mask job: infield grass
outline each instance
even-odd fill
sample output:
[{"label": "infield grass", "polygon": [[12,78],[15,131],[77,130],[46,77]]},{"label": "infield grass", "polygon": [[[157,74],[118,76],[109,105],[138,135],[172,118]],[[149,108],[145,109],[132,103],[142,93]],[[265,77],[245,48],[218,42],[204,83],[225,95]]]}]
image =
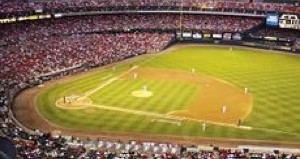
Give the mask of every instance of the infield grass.
[{"label": "infield grass", "polygon": [[[121,63],[114,66],[115,70],[110,67],[94,70],[82,76],[75,76],[62,81],[49,88],[43,90],[38,97],[37,101],[38,109],[45,118],[55,124],[65,127],[89,131],[137,132],[139,133],[160,134],[191,136],[202,136],[270,140],[300,141],[300,56],[286,54],[272,53],[272,51],[255,50],[244,48],[234,48],[231,52],[227,46],[188,46],[175,49],[165,54],[141,56]],[[241,88],[248,87],[253,98],[253,109],[250,115],[244,122],[243,125],[252,127],[252,130],[246,130],[210,124],[209,123],[206,132],[201,132],[201,123],[190,121],[184,121],[180,126],[168,123],[152,122],[150,117],[129,114],[95,108],[84,109],[80,110],[69,110],[61,109],[55,106],[55,101],[60,97],[73,95],[71,94],[81,95],[88,91],[97,87],[108,80],[121,74],[128,70],[131,65],[136,65],[140,68],[163,69],[191,72],[191,68],[195,68],[196,72],[224,80]],[[187,107],[196,94],[202,90],[188,83],[175,81],[153,80],[142,79],[132,80],[126,80],[122,77],[101,89],[89,97],[94,103],[129,109],[139,110],[153,112],[166,113],[170,111],[179,110]],[[142,88],[146,85],[155,95],[149,98],[137,98],[132,96],[131,92]]]}]

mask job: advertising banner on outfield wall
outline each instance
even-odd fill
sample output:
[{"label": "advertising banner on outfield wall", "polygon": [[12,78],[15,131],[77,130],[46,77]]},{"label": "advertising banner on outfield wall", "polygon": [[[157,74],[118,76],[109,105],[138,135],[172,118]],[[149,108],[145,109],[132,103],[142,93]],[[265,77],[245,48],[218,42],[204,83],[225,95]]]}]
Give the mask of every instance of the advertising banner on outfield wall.
[{"label": "advertising banner on outfield wall", "polygon": [[222,39],[222,34],[214,34],[212,35],[214,39]]},{"label": "advertising banner on outfield wall", "polygon": [[211,34],[206,34],[208,33],[204,34],[203,33],[203,38],[211,38]]},{"label": "advertising banner on outfield wall", "polygon": [[278,38],[276,37],[267,36],[263,38],[266,40],[271,41],[277,41]]},{"label": "advertising banner on outfield wall", "polygon": [[176,34],[176,38],[179,38],[177,39],[181,38],[181,34],[182,36],[181,32],[177,32]]},{"label": "advertising banner on outfield wall", "polygon": [[232,38],[232,40],[238,40],[238,41],[242,40],[242,36],[241,33],[233,33]]},{"label": "advertising banner on outfield wall", "polygon": [[231,40],[231,38],[232,34],[230,33],[224,33],[223,36],[223,40]]},{"label": "advertising banner on outfield wall", "polygon": [[0,19],[0,23],[11,23],[16,22],[17,19],[15,18],[6,18],[4,19]]},{"label": "advertising banner on outfield wall", "polygon": [[183,38],[191,38],[192,37],[192,33],[190,32],[183,32],[182,35]]},{"label": "advertising banner on outfield wall", "polygon": [[194,33],[193,36],[194,39],[202,39],[202,34],[200,33]]}]

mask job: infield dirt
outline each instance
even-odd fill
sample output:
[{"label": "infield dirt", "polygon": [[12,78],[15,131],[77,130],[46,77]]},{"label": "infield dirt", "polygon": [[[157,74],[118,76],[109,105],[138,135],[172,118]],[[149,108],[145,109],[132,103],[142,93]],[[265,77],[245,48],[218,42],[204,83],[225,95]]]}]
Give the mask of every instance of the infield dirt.
[{"label": "infield dirt", "polygon": [[[185,118],[220,123],[237,124],[239,120],[243,120],[248,116],[251,111],[252,107],[252,98],[250,93],[244,93],[243,89],[237,87],[228,83],[225,81],[204,75],[202,75],[186,72],[177,71],[161,69],[154,69],[144,68],[142,69],[137,69],[135,72],[139,74],[140,77],[148,79],[152,79],[176,81],[186,82],[195,85],[200,90],[195,98],[187,109],[183,110],[179,110],[173,111],[168,113],[168,115],[173,115]],[[224,105],[227,109],[226,113],[221,112]]]}]

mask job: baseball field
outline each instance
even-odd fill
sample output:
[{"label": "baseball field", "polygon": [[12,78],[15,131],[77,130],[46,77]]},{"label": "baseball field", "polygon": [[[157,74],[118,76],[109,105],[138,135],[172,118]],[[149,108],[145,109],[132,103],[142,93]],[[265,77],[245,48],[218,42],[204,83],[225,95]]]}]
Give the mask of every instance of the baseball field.
[{"label": "baseball field", "polygon": [[[41,118],[36,120],[45,120],[50,123],[61,127],[89,132],[112,132],[153,134],[183,136],[219,137],[226,138],[300,142],[300,56],[280,53],[273,51],[265,51],[239,47],[219,46],[181,46],[179,47],[172,47],[161,53],[140,56],[116,64],[58,80],[57,82],[39,88],[39,92],[34,99],[34,104]],[[20,112],[16,112],[16,116],[20,116]]]}]

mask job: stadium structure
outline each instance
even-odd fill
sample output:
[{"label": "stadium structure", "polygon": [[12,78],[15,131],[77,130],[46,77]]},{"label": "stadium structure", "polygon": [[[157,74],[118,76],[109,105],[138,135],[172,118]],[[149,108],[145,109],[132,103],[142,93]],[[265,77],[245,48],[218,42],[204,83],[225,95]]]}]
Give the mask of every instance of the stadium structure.
[{"label": "stadium structure", "polygon": [[265,159],[296,159],[300,157],[300,2],[296,0],[25,0],[0,0],[0,158],[8,159],[71,158],[92,159],[97,158],[120,159],[140,158],[171,159],[183,158],[200,159],[258,158]]}]

